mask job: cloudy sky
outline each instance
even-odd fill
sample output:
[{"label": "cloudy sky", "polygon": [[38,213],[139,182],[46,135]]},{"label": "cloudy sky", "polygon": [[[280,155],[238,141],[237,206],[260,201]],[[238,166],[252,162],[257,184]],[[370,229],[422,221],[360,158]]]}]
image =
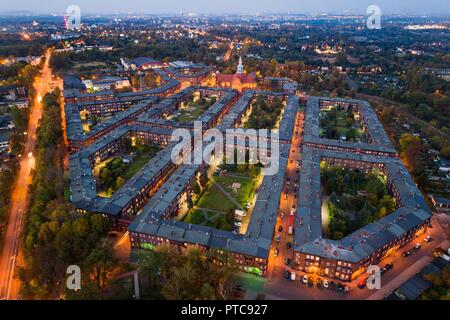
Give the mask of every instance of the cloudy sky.
[{"label": "cloudy sky", "polygon": [[372,4],[378,5],[384,13],[389,14],[450,14],[450,0],[444,0],[224,0],[116,0],[1,0],[0,12],[24,10],[36,13],[64,13],[67,6],[73,4],[78,5],[83,13],[125,13],[129,12],[138,13],[179,13],[181,10],[186,13],[190,12],[197,13],[274,13],[281,12],[304,13],[365,13],[367,7]]}]

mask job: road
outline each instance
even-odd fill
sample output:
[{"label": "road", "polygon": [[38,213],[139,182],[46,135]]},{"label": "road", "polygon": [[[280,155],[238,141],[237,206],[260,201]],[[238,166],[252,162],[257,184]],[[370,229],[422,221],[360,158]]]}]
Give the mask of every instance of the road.
[{"label": "road", "polygon": [[[275,238],[273,242],[272,249],[269,257],[268,272],[268,280],[282,278],[284,279],[285,263],[287,258],[293,261],[293,235],[288,235],[289,223],[289,217],[292,207],[296,213],[299,176],[299,169],[296,162],[301,163],[301,147],[303,139],[303,130],[304,112],[297,112],[295,121],[294,134],[292,139],[290,152],[289,154],[286,172],[286,178],[280,201],[279,212],[275,229]],[[275,250],[278,250],[278,255],[275,257]],[[276,237],[280,237],[278,243]],[[290,243],[290,248],[288,249],[288,243]]]},{"label": "road", "polygon": [[12,195],[8,222],[3,245],[0,257],[0,299],[7,299],[14,300],[19,298],[19,292],[20,284],[19,280],[14,277],[15,268],[20,258],[19,249],[19,241],[21,232],[28,203],[28,189],[32,181],[31,172],[35,165],[35,158],[34,153],[36,145],[36,131],[43,107],[42,101],[42,97],[54,87],[51,70],[49,67],[49,60],[51,52],[47,51],[45,55],[45,61],[40,75],[35,79],[34,86],[36,91],[35,100],[31,108],[24,151],[20,161],[20,167],[17,180]]},{"label": "road", "polygon": [[226,62],[231,58],[232,54],[233,51],[235,46],[234,42],[231,42],[228,49],[227,50],[223,57],[223,61]]}]

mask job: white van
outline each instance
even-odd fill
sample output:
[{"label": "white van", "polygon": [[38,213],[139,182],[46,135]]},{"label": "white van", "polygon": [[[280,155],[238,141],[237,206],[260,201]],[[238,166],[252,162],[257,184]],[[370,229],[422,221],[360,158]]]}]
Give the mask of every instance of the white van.
[{"label": "white van", "polygon": [[291,281],[295,281],[296,279],[296,274],[297,273],[293,272],[291,274]]}]

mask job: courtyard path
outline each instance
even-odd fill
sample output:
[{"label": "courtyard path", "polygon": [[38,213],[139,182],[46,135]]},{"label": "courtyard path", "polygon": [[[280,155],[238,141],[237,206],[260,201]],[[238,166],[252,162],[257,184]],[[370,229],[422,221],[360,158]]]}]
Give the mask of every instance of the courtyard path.
[{"label": "courtyard path", "polygon": [[243,209],[239,203],[221,186],[218,183],[214,182],[214,186],[216,187],[223,193],[241,210],[243,210]]}]

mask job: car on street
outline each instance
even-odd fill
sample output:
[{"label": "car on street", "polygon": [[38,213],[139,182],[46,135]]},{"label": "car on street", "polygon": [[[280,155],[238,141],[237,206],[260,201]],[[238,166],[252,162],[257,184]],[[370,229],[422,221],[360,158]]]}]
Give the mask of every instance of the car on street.
[{"label": "car on street", "polygon": [[415,250],[419,250],[421,248],[421,244],[419,243],[417,243],[414,247]]},{"label": "car on street", "polygon": [[402,256],[404,257],[408,257],[410,255],[410,251],[406,251],[404,252],[403,252]]},{"label": "car on street", "polygon": [[280,241],[280,237],[278,234],[275,239],[278,244]]},{"label": "car on street", "polygon": [[348,294],[347,293],[349,292],[349,288],[346,284],[344,287],[344,293]]},{"label": "car on street", "polygon": [[432,240],[431,235],[430,237],[429,235],[425,237],[424,240],[426,242],[430,242]]},{"label": "car on street", "polygon": [[306,275],[304,275],[302,279],[302,283],[305,284],[309,283],[308,282],[308,276]]},{"label": "car on street", "polygon": [[381,275],[383,275],[389,270],[385,267],[381,269],[380,272]]},{"label": "car on street", "polygon": [[386,268],[389,272],[389,270],[393,269],[394,265],[393,263],[387,263],[384,268]]},{"label": "car on street", "polygon": [[293,272],[291,274],[291,281],[295,281],[296,279],[296,274],[297,273]]},{"label": "car on street", "polygon": [[279,250],[277,247],[274,251],[274,255],[276,258],[279,254]]},{"label": "car on street", "polygon": [[291,259],[290,258],[286,258],[285,261],[285,265],[290,266],[291,262]]},{"label": "car on street", "polygon": [[322,288],[322,282],[321,278],[319,278],[318,277],[317,282],[316,286],[317,284],[317,288]]},{"label": "car on street", "polygon": [[284,214],[285,216],[284,212],[280,212],[280,217],[283,218],[284,218]]},{"label": "car on street", "polygon": [[344,292],[344,286],[340,283],[338,283],[337,288],[338,286],[338,290],[342,292],[343,290]]},{"label": "car on street", "polygon": [[331,290],[335,290],[336,285],[335,285],[334,281],[330,281],[329,287]]},{"label": "car on street", "polygon": [[313,279],[312,278],[308,278],[308,287],[312,288],[314,284]]},{"label": "car on street", "polygon": [[283,227],[280,225],[278,228],[278,232],[282,232],[283,231]]},{"label": "car on street", "polygon": [[324,280],[323,283],[323,287],[326,289],[330,288],[329,287],[329,282],[326,280]]},{"label": "car on street", "polygon": [[292,245],[290,242],[287,242],[286,247],[287,245],[287,249],[291,249]]},{"label": "car on street", "polygon": [[362,278],[358,283],[358,288],[363,289],[366,287],[367,279],[368,278]]},{"label": "car on street", "polygon": [[284,275],[285,279],[290,279],[291,277],[290,272],[287,270],[286,269]]}]

